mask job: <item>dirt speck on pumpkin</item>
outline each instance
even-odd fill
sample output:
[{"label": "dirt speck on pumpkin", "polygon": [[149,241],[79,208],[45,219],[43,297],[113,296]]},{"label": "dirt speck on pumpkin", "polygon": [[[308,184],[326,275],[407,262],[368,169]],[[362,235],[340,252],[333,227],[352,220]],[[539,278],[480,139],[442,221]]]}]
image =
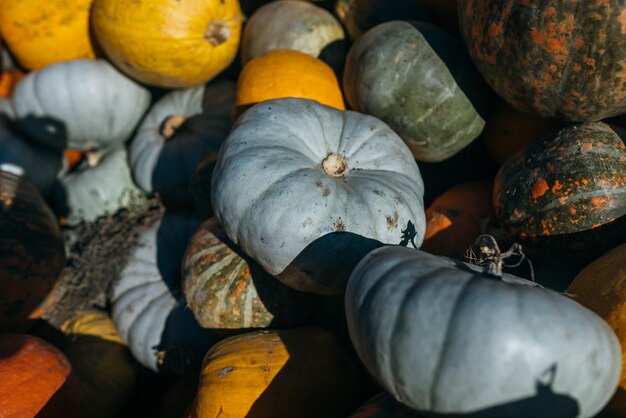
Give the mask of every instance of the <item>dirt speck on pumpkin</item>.
[{"label": "dirt speck on pumpkin", "polygon": [[341,219],[338,219],[335,223],[335,229],[338,231],[344,231],[346,230],[346,226],[345,225]]},{"label": "dirt speck on pumpkin", "polygon": [[236,369],[236,367],[234,366],[229,366],[220,370],[217,376],[220,378],[226,375],[227,375]]},{"label": "dirt speck on pumpkin", "polygon": [[394,212],[392,216],[386,216],[386,219],[387,229],[390,230],[397,228],[398,224],[398,220],[399,216],[397,211],[394,210]]}]

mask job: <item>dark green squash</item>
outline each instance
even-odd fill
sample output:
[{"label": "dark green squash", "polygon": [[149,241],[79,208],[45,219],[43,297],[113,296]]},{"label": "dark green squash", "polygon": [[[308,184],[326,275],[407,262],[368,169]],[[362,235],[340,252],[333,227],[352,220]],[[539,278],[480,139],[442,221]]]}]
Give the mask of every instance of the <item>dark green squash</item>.
[{"label": "dark green squash", "polygon": [[557,116],[573,121],[595,121],[626,112],[626,5],[623,0],[590,1],[586,0],[559,1],[555,0],[459,0],[458,5],[460,27],[471,56],[490,86],[509,103],[520,110],[537,113],[543,116]]},{"label": "dark green squash", "polygon": [[626,219],[626,147],[614,130],[604,123],[592,123],[567,127],[531,144],[504,164],[496,177],[493,197],[497,216],[509,235],[532,248],[564,255],[574,251],[588,259],[623,241],[623,235]]},{"label": "dark green squash", "polygon": [[344,91],[348,102],[354,110],[373,115],[384,121],[399,134],[411,149],[415,158],[420,161],[435,162],[444,160],[457,153],[479,136],[484,126],[488,104],[489,92],[466,52],[461,41],[436,26],[420,22],[414,24],[397,21],[382,24],[363,35],[353,46],[349,52],[343,78]]}]

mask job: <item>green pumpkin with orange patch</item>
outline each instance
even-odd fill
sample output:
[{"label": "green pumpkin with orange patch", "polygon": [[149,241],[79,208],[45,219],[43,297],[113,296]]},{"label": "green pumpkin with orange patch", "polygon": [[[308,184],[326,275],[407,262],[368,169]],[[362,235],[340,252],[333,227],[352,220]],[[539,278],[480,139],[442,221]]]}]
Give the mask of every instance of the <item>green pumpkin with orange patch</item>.
[{"label": "green pumpkin with orange patch", "polygon": [[614,130],[603,122],[569,126],[529,145],[521,152],[509,159],[501,168],[496,178],[493,197],[497,217],[511,237],[534,249],[540,249],[543,255],[547,252],[569,254],[573,251],[582,257],[580,261],[592,259],[608,249],[622,242],[626,225],[626,146]]},{"label": "green pumpkin with orange patch", "polygon": [[603,0],[599,1],[579,0],[562,1],[552,0],[458,0],[459,25],[471,56],[486,80],[496,92],[517,109],[547,116],[555,116],[574,121],[596,121],[626,112],[626,5],[623,0]]}]

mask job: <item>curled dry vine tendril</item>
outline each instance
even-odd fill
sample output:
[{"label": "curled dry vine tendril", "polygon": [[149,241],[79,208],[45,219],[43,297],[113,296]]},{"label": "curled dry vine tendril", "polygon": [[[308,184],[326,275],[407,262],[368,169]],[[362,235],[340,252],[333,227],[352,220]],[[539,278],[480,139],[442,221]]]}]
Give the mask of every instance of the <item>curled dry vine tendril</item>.
[{"label": "curled dry vine tendril", "polygon": [[[530,270],[531,280],[535,281],[534,271],[532,263],[524,253],[520,244],[514,243],[508,251],[502,252],[496,240],[493,236],[487,234],[483,234],[476,239],[475,244],[479,251],[478,256],[471,247],[467,250],[466,255],[470,263],[480,266],[484,268],[485,273],[492,275],[501,276],[504,268],[514,268],[520,266],[524,261],[528,262]],[[505,260],[515,256],[519,258],[518,262],[506,264]]]}]

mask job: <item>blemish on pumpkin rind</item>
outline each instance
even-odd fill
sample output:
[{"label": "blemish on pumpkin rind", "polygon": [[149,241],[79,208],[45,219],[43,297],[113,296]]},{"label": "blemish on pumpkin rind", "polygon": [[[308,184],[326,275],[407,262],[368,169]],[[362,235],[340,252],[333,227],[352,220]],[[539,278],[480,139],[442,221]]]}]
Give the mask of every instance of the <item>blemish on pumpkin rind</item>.
[{"label": "blemish on pumpkin rind", "polygon": [[533,184],[531,189],[531,193],[533,198],[536,199],[544,195],[550,189],[547,183],[544,179],[541,178],[536,180]]}]

